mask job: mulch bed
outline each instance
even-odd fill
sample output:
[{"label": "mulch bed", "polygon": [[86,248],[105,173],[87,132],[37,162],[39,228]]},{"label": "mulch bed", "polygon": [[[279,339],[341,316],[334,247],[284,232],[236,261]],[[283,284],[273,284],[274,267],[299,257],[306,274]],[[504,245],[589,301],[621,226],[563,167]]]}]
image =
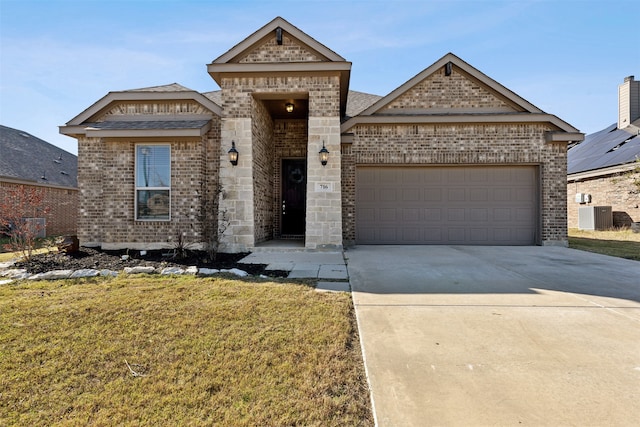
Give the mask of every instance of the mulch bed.
[{"label": "mulch bed", "polygon": [[[79,251],[71,254],[53,252],[49,253],[34,255],[28,260],[16,263],[15,268],[26,269],[28,273],[35,274],[54,270],[105,269],[116,271],[122,271],[125,267],[144,266],[152,266],[159,270],[165,267],[182,267],[195,266],[199,268],[224,269],[238,268],[252,275],[265,275],[271,277],[286,277],[288,272],[282,271],[265,270],[266,264],[242,264],[237,262],[249,254],[247,253],[238,253],[232,254],[218,253],[215,260],[210,260],[207,253],[202,251],[187,251],[184,256],[177,256],[170,250],[162,250],[147,251],[146,255],[141,255],[140,251],[126,250],[110,251],[91,248],[81,247]],[[123,259],[123,255],[128,255],[128,259]]]}]

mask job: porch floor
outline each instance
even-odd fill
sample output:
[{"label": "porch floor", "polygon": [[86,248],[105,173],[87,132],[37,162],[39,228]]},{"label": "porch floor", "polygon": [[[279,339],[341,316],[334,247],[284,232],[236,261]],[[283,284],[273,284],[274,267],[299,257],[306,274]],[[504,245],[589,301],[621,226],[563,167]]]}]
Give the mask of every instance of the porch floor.
[{"label": "porch floor", "polygon": [[275,250],[280,251],[301,251],[305,250],[305,244],[304,239],[275,239],[256,244],[252,252],[270,252]]}]

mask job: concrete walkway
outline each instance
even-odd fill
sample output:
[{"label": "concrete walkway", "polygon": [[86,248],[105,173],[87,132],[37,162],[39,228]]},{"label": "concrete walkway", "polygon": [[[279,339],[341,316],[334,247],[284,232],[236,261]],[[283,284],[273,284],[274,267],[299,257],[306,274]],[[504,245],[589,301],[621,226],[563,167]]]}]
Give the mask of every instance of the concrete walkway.
[{"label": "concrete walkway", "polygon": [[563,248],[546,247],[362,246],[345,252],[377,424],[381,426],[469,425],[602,426],[637,425],[640,415],[640,263]]},{"label": "concrete walkway", "polygon": [[253,252],[238,262],[246,264],[267,264],[266,270],[281,270],[289,272],[288,278],[303,279],[319,279],[315,289],[322,291],[350,291],[346,263],[342,252],[328,252],[288,251],[275,248],[270,251]]}]

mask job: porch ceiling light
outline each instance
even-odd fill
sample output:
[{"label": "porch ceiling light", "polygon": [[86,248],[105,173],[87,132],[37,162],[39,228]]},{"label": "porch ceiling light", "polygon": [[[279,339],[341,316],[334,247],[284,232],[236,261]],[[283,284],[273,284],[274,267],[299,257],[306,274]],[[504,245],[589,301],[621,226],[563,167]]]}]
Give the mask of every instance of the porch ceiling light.
[{"label": "porch ceiling light", "polygon": [[323,145],[321,150],[319,152],[319,158],[322,165],[322,166],[326,166],[326,165],[328,161],[329,151],[326,149],[324,141],[323,140]]},{"label": "porch ceiling light", "polygon": [[235,147],[235,143],[236,142],[232,141],[232,146],[230,150],[228,151],[229,159],[230,163],[234,166],[237,166],[238,162],[238,157],[239,153]]},{"label": "porch ceiling light", "polygon": [[287,112],[288,113],[292,113],[294,109],[294,104],[292,103],[286,103],[285,108]]}]

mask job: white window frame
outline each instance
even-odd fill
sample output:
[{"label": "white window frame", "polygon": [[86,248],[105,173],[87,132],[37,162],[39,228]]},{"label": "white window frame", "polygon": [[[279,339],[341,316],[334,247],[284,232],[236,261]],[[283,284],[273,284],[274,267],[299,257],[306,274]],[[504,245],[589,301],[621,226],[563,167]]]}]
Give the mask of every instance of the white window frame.
[{"label": "white window frame", "polygon": [[[145,143],[143,144],[135,144],[134,184],[135,189],[134,192],[134,215],[136,221],[147,222],[160,222],[158,221],[166,222],[171,220],[171,164],[172,157],[171,146],[170,144],[156,143]],[[138,159],[139,147],[168,147],[169,151],[169,169],[168,173],[169,181],[168,186],[164,187],[138,186],[138,162],[142,160]],[[138,195],[140,191],[166,191],[168,194],[168,212],[166,217],[139,217],[138,202],[139,198]]]}]

